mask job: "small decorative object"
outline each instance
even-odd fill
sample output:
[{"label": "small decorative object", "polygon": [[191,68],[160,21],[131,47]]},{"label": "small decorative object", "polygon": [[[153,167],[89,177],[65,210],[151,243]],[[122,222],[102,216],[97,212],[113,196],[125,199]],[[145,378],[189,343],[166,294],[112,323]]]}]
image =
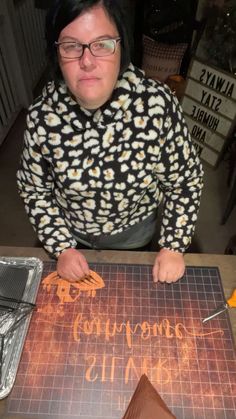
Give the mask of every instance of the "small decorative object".
[{"label": "small decorative object", "polygon": [[185,88],[186,84],[186,81],[184,77],[178,74],[176,75],[170,75],[165,82],[170,88],[172,92],[176,95],[179,100],[181,99],[184,93]]},{"label": "small decorative object", "polygon": [[187,48],[187,43],[172,44],[174,45],[160,43],[144,35],[143,38],[143,54],[142,69],[144,70],[147,77],[159,80],[160,81],[165,82],[170,75],[174,75],[179,73],[181,65],[182,60],[185,52]]}]

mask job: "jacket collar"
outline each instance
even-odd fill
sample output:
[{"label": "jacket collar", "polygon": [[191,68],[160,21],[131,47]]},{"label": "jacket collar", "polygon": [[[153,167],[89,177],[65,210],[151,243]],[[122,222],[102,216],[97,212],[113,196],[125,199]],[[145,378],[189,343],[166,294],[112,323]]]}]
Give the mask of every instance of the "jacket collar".
[{"label": "jacket collar", "polygon": [[43,96],[46,100],[47,104],[55,113],[60,113],[67,123],[72,124],[77,131],[82,131],[93,128],[102,127],[100,128],[106,127],[108,123],[112,123],[116,124],[118,120],[122,120],[126,111],[130,104],[131,99],[130,94],[137,89],[137,87],[140,83],[144,73],[130,64],[127,69],[118,80],[111,99],[105,103],[102,107],[98,109],[94,112],[86,109],[80,106],[71,95],[65,83],[63,82],[58,85],[54,82],[50,82],[45,88],[43,92]]}]

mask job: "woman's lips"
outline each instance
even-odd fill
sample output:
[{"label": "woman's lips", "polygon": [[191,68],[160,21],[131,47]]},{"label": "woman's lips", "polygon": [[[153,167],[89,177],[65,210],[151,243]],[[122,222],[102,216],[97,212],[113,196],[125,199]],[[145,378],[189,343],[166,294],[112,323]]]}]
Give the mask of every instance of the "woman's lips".
[{"label": "woman's lips", "polygon": [[99,79],[96,77],[87,77],[79,79],[79,83],[83,83],[88,84],[97,82]]}]

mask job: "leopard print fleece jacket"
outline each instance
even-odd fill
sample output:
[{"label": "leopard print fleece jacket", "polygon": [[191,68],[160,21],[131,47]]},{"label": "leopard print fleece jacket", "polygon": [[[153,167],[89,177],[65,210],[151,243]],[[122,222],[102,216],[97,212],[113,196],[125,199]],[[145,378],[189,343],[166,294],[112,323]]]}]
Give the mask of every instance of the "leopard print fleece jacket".
[{"label": "leopard print fleece jacket", "polygon": [[75,237],[81,233],[91,237],[117,234],[141,222],[151,215],[163,200],[163,210],[159,246],[182,252],[189,246],[197,218],[202,187],[202,167],[193,145],[177,99],[165,85],[144,77],[144,73],[131,64],[118,81],[111,100],[94,112],[81,108],[69,93],[65,84],[48,83],[42,93],[29,108],[22,155],[17,177],[18,188],[30,220],[47,252],[56,258],[66,248],[75,248],[77,244]]}]

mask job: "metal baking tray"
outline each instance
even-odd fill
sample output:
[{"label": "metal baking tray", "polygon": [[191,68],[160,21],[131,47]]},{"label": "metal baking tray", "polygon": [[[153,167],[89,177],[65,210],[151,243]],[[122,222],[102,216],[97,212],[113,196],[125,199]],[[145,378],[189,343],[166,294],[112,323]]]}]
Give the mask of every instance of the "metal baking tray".
[{"label": "metal baking tray", "polygon": [[[12,298],[21,301],[33,304],[35,303],[43,269],[43,262],[37,258],[27,258],[19,257],[15,258],[11,257],[0,257],[0,295],[7,298]],[[24,343],[32,314],[32,310],[28,315],[23,318],[6,336],[0,333],[1,354],[0,385],[0,399],[5,398],[10,392],[13,387]]]}]

